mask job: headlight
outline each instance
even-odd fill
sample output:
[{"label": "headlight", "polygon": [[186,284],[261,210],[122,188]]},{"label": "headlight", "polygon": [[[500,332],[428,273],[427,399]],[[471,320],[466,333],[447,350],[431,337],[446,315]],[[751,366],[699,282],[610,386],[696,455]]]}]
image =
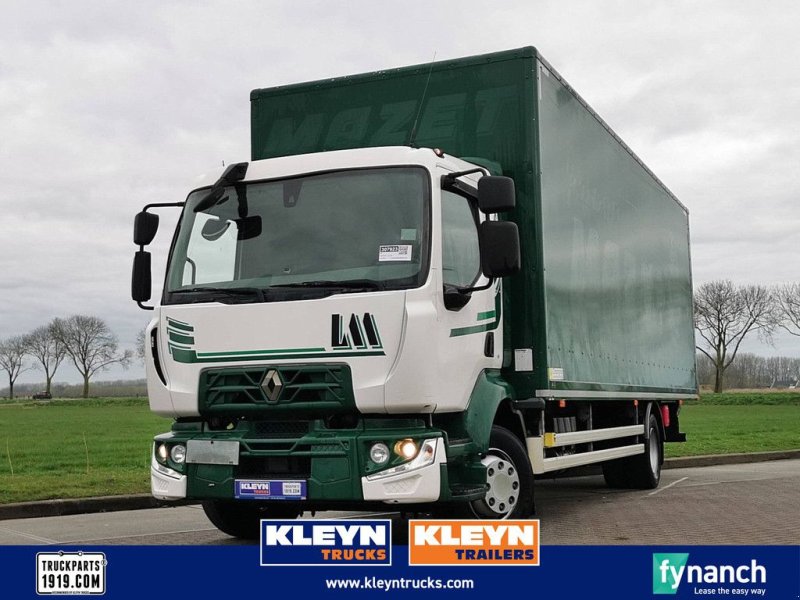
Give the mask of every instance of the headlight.
[{"label": "headlight", "polygon": [[370,449],[370,459],[376,464],[380,465],[384,464],[388,461],[389,457],[389,449],[387,445],[383,443],[379,442],[374,444]]},{"label": "headlight", "polygon": [[157,445],[156,449],[156,453],[157,459],[161,462],[166,462],[168,456],[168,452],[167,448],[165,444],[162,443]]},{"label": "headlight", "polygon": [[176,463],[180,464],[184,462],[186,457],[186,448],[183,444],[178,444],[173,446],[170,452],[170,456],[172,460]]},{"label": "headlight", "polygon": [[406,460],[410,460],[416,456],[418,449],[416,442],[411,439],[402,439],[395,443],[394,450],[395,454]]},{"label": "headlight", "polygon": [[[409,461],[396,466],[371,475],[367,475],[366,480],[373,481],[383,479],[397,475],[403,474],[426,467],[434,463],[436,456],[436,451],[438,440],[434,438],[423,440],[416,457]],[[401,440],[402,443],[411,440]]]}]

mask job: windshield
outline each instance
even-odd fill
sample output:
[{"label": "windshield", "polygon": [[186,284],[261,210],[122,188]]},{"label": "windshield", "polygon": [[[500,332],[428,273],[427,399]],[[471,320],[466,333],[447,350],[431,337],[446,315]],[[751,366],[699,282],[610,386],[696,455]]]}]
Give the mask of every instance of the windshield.
[{"label": "windshield", "polygon": [[187,200],[168,269],[164,302],[168,304],[201,301],[252,302],[283,298],[293,290],[312,291],[315,296],[352,291],[402,289],[421,286],[427,271],[429,185],[427,171],[417,167],[348,170],[283,180],[234,185],[226,188],[215,204],[202,200],[208,196],[208,189],[194,191]]}]

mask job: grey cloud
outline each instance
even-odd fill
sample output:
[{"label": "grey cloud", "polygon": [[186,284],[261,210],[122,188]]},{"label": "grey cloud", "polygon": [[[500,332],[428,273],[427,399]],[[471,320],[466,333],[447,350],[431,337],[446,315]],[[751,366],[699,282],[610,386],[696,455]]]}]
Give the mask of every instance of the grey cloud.
[{"label": "grey cloud", "polygon": [[[0,256],[0,337],[24,332],[54,317],[85,311],[106,318],[127,346],[150,317],[129,300],[132,216],[147,202],[182,200],[200,173],[219,170],[222,162],[249,158],[249,93],[252,89],[424,62],[510,48],[534,44],[691,210],[695,282],[724,277],[740,281],[773,282],[798,279],[795,233],[800,231],[800,141],[800,72],[794,68],[800,49],[794,29],[800,18],[800,5],[784,0],[762,4],[738,0],[688,1],[558,1],[487,3],[475,0],[435,3],[412,0],[400,4],[368,2],[169,2],[108,3],[97,0],[75,3],[12,0],[4,5],[5,32],[0,42],[0,209],[4,234]],[[159,283],[171,234],[167,216],[153,251]],[[777,341],[775,352],[800,345],[794,338]],[[128,375],[142,375],[138,365]]]}]

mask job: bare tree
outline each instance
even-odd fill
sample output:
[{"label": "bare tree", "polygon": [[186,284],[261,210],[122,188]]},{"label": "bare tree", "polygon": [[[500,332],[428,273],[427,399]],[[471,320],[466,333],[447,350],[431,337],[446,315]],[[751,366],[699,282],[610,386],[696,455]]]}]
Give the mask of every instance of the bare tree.
[{"label": "bare tree", "polygon": [[776,291],[777,300],[783,317],[782,327],[791,334],[800,336],[800,283],[793,283],[778,287]]},{"label": "bare tree", "polygon": [[114,364],[119,364],[127,368],[133,356],[133,352],[129,350],[118,352],[118,339],[103,320],[97,317],[81,315],[74,315],[65,319],[54,319],[52,326],[55,336],[64,347],[67,354],[84,380],[83,397],[87,399],[89,391],[89,382],[92,376]]},{"label": "bare tree", "polygon": [[28,353],[38,362],[44,372],[46,380],[46,393],[51,394],[51,382],[58,368],[65,357],[66,351],[64,346],[55,334],[53,323],[47,325],[38,327],[25,337],[28,349]]},{"label": "bare tree", "polygon": [[729,280],[716,280],[704,284],[696,291],[694,299],[694,314],[695,326],[705,343],[706,348],[700,346],[696,347],[712,361],[715,371],[714,392],[718,393],[722,391],[725,371],[735,359],[740,346],[745,337],[752,332],[757,332],[767,340],[780,324],[781,318],[774,292],[767,287],[759,285],[737,286]]},{"label": "bare tree", "polygon": [[30,367],[25,366],[24,362],[27,351],[26,341],[24,336],[16,336],[0,342],[0,368],[6,372],[8,376],[9,386],[9,398],[13,400],[14,394],[14,384],[19,375]]}]

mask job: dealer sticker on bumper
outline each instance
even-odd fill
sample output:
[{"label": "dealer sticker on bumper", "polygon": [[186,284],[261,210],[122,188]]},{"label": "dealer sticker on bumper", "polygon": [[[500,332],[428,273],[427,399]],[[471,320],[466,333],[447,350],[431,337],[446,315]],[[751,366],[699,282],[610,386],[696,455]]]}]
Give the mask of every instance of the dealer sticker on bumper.
[{"label": "dealer sticker on bumper", "polygon": [[235,499],[264,500],[305,500],[307,497],[307,482],[303,480],[235,480]]}]

